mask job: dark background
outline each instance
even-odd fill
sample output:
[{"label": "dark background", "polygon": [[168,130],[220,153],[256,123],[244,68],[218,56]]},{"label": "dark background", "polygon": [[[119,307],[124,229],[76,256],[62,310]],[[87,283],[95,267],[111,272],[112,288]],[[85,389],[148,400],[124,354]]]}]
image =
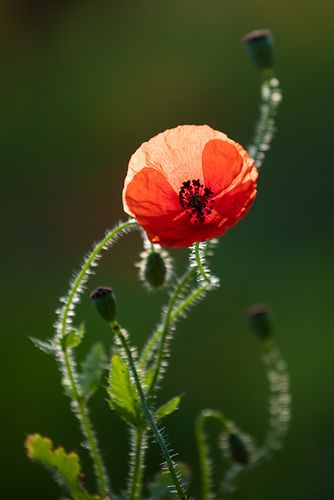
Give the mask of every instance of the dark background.
[{"label": "dark background", "polygon": [[[277,71],[285,95],[278,118],[279,130],[261,175],[258,198],[248,217],[221,239],[213,264],[215,273],[221,277],[222,287],[194,309],[188,319],[179,324],[170,369],[162,390],[164,399],[185,391],[181,409],[167,421],[168,433],[182,459],[192,465],[196,482],[197,470],[193,429],[194,419],[202,407],[219,408],[260,441],[266,430],[266,387],[257,342],[249,333],[243,312],[253,302],[267,302],[275,313],[276,337],[290,367],[293,398],[293,418],[286,446],[274,458],[242,479],[235,500],[333,499],[333,448],[334,430],[333,375],[333,140],[332,136],[334,72],[333,65],[333,4],[332,0],[304,1],[231,0],[109,1],[43,1],[3,0],[0,5],[1,109],[0,132],[2,228],[2,406],[1,498],[59,498],[59,490],[47,473],[24,456],[24,434],[37,431],[51,437],[56,444],[80,451],[86,470],[90,463],[80,445],[81,437],[60,386],[55,362],[34,348],[27,336],[51,337],[58,297],[64,293],[72,271],[95,240],[123,216],[120,196],[128,158],[141,143],[162,130],[184,123],[208,123],[246,146],[251,136],[258,105],[259,77],[241,52],[239,38],[252,29],[267,27],[273,31],[277,47]],[[134,344],[141,345],[159,316],[159,307],[166,299],[163,293],[147,296],[138,283],[133,265],[140,250],[140,239],[135,234],[120,243],[105,259],[90,286],[110,283],[117,292],[121,320],[130,330]],[[115,487],[124,486],[128,440],[124,426],[108,410],[103,389],[94,397],[92,410]],[[108,345],[110,336],[85,297],[78,318],[85,318],[88,330],[81,354],[98,338]],[[159,456],[150,454],[150,478]],[[174,252],[181,268],[184,251]]]}]

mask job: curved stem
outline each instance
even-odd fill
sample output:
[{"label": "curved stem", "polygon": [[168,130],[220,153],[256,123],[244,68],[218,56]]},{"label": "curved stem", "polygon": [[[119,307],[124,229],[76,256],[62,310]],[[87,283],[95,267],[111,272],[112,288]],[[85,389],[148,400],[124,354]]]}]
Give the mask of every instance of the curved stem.
[{"label": "curved stem", "polygon": [[57,329],[59,337],[63,338],[69,330],[72,323],[69,317],[73,310],[76,296],[80,290],[80,289],[87,280],[87,274],[92,266],[103,250],[109,246],[113,239],[117,238],[121,233],[133,226],[137,225],[136,221],[131,218],[128,222],[122,223],[114,229],[108,232],[105,236],[94,248],[89,254],[85,260],[84,263],[74,281],[66,298],[66,301],[60,315],[60,323]]},{"label": "curved stem", "polygon": [[128,362],[136,387],[140,400],[142,408],[148,423],[160,447],[170,474],[175,486],[176,491],[182,500],[189,500],[181,484],[177,473],[175,469],[175,465],[171,457],[167,446],[159,430],[151,412],[147,404],[146,399],[139,377],[132,354],[125,337],[119,325],[115,321],[111,325],[114,332],[117,335],[126,354]]},{"label": "curved stem", "polygon": [[[263,339],[261,342],[264,353],[264,362],[266,369],[269,386],[269,429],[264,444],[255,451],[251,462],[251,466],[257,466],[272,453],[282,446],[282,441],[288,430],[291,410],[290,407],[291,397],[289,391],[289,375],[286,364],[275,344],[273,339]],[[246,469],[234,463],[227,472],[224,480],[222,484],[221,492],[222,496],[229,492],[237,477]]]},{"label": "curved stem", "polygon": [[203,410],[197,418],[195,426],[195,431],[198,449],[201,480],[201,500],[212,500],[215,496],[212,491],[212,465],[209,453],[209,449],[205,432],[205,423],[210,419],[214,419],[221,425],[224,430],[228,429],[228,425],[225,417],[221,412],[212,410]]},{"label": "curved stem", "polygon": [[63,384],[68,391],[73,403],[73,407],[81,425],[82,431],[86,439],[89,452],[92,459],[99,489],[100,496],[106,496],[109,491],[108,479],[102,457],[93,428],[88,409],[87,402],[82,396],[76,368],[76,364],[71,349],[66,346],[66,342],[63,341],[72,328],[72,319],[74,312],[75,305],[79,300],[79,296],[83,286],[87,281],[91,268],[95,264],[101,253],[105,249],[122,233],[131,227],[136,225],[135,220],[131,220],[121,224],[113,230],[107,233],[105,237],[97,244],[87,257],[78,275],[76,276],[65,300],[64,305],[59,314],[59,319],[55,338],[59,347],[57,351],[57,358],[62,368],[63,374]]},{"label": "curved stem", "polygon": [[255,130],[253,142],[249,147],[249,154],[254,159],[257,169],[261,167],[265,157],[266,152],[269,151],[270,147],[275,131],[275,117],[277,109],[282,99],[282,95],[279,82],[273,75],[273,73],[263,74],[263,82],[261,86],[261,96],[260,115]]}]

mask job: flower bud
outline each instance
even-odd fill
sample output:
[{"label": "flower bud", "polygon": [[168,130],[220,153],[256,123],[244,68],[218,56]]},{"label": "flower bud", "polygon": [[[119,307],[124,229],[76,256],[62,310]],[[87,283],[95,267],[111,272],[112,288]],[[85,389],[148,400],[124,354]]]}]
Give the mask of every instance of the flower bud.
[{"label": "flower bud", "polygon": [[228,433],[228,446],[230,454],[232,460],[241,465],[246,466],[250,460],[250,456],[249,451],[246,444],[240,436],[239,434],[232,432]]},{"label": "flower bud", "polygon": [[110,287],[99,287],[92,292],[90,296],[98,312],[103,319],[109,323],[114,321],[116,317],[116,304],[114,295]]},{"label": "flower bud", "polygon": [[140,254],[141,260],[137,265],[139,268],[139,277],[149,289],[158,289],[167,283],[170,277],[172,266],[170,257],[167,251],[163,249],[158,245],[152,245],[149,241],[145,241],[144,246],[145,250]]},{"label": "flower bud", "polygon": [[144,273],[145,281],[153,288],[160,288],[164,284],[166,276],[167,271],[165,263],[160,253],[154,252],[155,253],[150,253],[147,257],[145,265]]},{"label": "flower bud", "polygon": [[255,65],[259,70],[265,70],[272,69],[274,65],[274,45],[272,36],[270,30],[257,30],[251,32],[242,38],[242,42],[245,48],[246,53],[250,59]]},{"label": "flower bud", "polygon": [[269,339],[272,335],[272,330],[271,311],[267,306],[263,305],[253,305],[248,309],[247,314],[248,320],[249,318],[250,325],[254,332],[260,339],[264,340]]}]

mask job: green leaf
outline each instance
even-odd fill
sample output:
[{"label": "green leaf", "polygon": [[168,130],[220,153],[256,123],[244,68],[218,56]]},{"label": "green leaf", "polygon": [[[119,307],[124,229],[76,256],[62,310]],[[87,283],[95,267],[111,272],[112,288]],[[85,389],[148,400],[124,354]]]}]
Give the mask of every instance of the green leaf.
[{"label": "green leaf", "polygon": [[181,396],[178,396],[173,398],[163,405],[159,407],[156,411],[154,416],[157,420],[169,415],[178,409],[181,400]]},{"label": "green leaf", "polygon": [[74,500],[99,500],[101,497],[89,494],[82,486],[81,481],[81,469],[78,456],[75,452],[68,453],[61,447],[54,449],[52,441],[38,434],[34,434],[28,436],[25,442],[27,453],[31,459],[39,462],[43,465],[50,469],[55,473],[58,480],[72,496]]},{"label": "green leaf", "polygon": [[44,341],[40,339],[34,337],[30,337],[30,339],[37,348],[43,352],[50,355],[54,355],[55,349],[55,347],[52,341]]},{"label": "green leaf", "polygon": [[79,346],[83,338],[85,332],[83,323],[79,327],[73,330],[66,335],[63,340],[63,346],[66,348],[73,348]]},{"label": "green leaf", "polygon": [[108,392],[110,399],[110,406],[123,420],[136,426],[141,426],[144,421],[136,390],[134,385],[131,380],[127,364],[118,354],[113,354],[108,384]]},{"label": "green leaf", "polygon": [[80,384],[83,396],[87,398],[91,397],[97,390],[103,373],[106,367],[107,357],[103,346],[101,343],[97,343],[92,346],[86,357],[82,363],[82,370],[79,376]]}]

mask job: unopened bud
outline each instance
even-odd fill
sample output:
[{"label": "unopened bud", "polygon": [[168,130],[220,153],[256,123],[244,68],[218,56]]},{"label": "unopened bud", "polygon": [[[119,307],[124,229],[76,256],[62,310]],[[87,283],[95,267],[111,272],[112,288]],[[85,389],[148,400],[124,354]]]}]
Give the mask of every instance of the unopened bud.
[{"label": "unopened bud", "polygon": [[260,338],[264,340],[270,338],[272,335],[272,329],[271,312],[269,308],[265,305],[253,305],[248,309],[247,314],[251,327],[256,335]]},{"label": "unopened bud", "polygon": [[147,256],[145,264],[144,275],[145,281],[153,288],[160,288],[164,284],[167,272],[166,266],[164,261],[160,253],[156,252],[152,252]]},{"label": "unopened bud", "polygon": [[272,69],[274,65],[274,44],[272,36],[270,30],[257,30],[251,32],[242,38],[242,42],[245,48],[246,53],[250,59],[255,65],[259,70],[265,70]]},{"label": "unopened bud", "polygon": [[99,287],[92,292],[90,296],[98,312],[103,319],[108,322],[113,322],[116,317],[116,304],[114,295],[112,289],[109,287]]},{"label": "unopened bud", "polygon": [[244,466],[248,464],[250,460],[250,454],[246,444],[243,440],[237,433],[232,432],[228,434],[228,446],[230,454],[232,460],[241,465]]},{"label": "unopened bud", "polygon": [[141,260],[137,265],[139,268],[139,277],[149,289],[157,289],[165,285],[168,281],[170,277],[172,266],[171,259],[167,251],[163,249],[158,245],[152,245],[148,240],[144,244],[145,250],[140,254]]}]

